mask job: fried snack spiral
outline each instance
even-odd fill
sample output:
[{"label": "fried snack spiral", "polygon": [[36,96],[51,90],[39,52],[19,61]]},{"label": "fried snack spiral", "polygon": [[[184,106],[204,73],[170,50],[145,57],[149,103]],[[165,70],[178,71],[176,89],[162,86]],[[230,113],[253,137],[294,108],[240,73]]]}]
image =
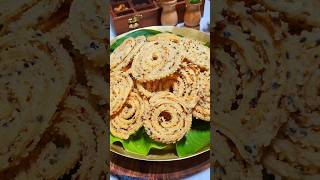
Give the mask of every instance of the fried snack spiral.
[{"label": "fried snack spiral", "polygon": [[41,145],[37,146],[36,151],[39,155],[29,159],[30,166],[18,172],[15,179],[57,179],[70,174],[71,168],[74,172],[70,176],[74,179],[100,179],[106,176],[106,163],[107,159],[105,151],[107,150],[106,136],[107,136],[105,129],[106,125],[102,119],[86,100],[75,96],[69,96],[66,101],[63,109],[55,120],[57,123],[50,127],[41,140]]},{"label": "fried snack spiral", "polygon": [[74,47],[79,50],[81,54],[85,55],[88,59],[91,62],[97,66],[103,67],[108,62],[106,57],[107,53],[107,43],[109,35],[107,33],[107,20],[106,20],[108,4],[106,0],[89,0],[91,1],[83,0],[77,0],[72,2],[70,10],[69,19],[68,19],[70,38],[72,42]]},{"label": "fried snack spiral", "polygon": [[164,40],[155,40],[157,41],[147,42],[142,46],[140,50],[134,58],[131,68],[132,76],[137,80],[141,82],[150,81],[159,79],[164,78],[174,73],[178,69],[183,57],[180,51],[180,46],[172,41]]},{"label": "fried snack spiral", "polygon": [[120,72],[113,72],[115,73],[111,73],[110,78],[110,114],[111,116],[118,112],[121,108],[127,99],[133,87],[133,82],[131,78],[128,73]]},{"label": "fried snack spiral", "polygon": [[0,21],[4,27],[0,28],[0,34],[2,33],[11,32],[16,30],[25,28],[34,27],[38,28],[46,32],[50,29],[43,29],[39,28],[44,24],[47,23],[48,19],[62,6],[65,0],[54,0],[56,1],[48,0],[23,0],[18,2],[14,2],[9,0],[5,0],[1,2],[0,12],[1,16],[0,17]]},{"label": "fried snack spiral", "polygon": [[319,130],[320,126],[319,119],[320,114],[319,109],[319,101],[320,95],[316,92],[319,91],[319,83],[320,75],[319,66],[320,64],[319,59],[320,45],[316,42],[320,32],[317,28],[312,31],[304,31],[299,35],[290,36],[285,40],[284,45],[285,53],[283,56],[291,62],[287,64],[287,86],[286,93],[282,100],[282,106],[288,112],[287,122],[284,126],[280,136],[273,140],[272,151],[269,151],[262,161],[266,168],[272,173],[277,174],[285,178],[308,179],[319,179],[320,166],[318,153],[320,146],[320,134]]},{"label": "fried snack spiral", "polygon": [[[316,41],[320,34],[319,29],[311,32],[304,31],[298,36],[293,36],[287,39],[285,43],[286,54],[292,63],[288,63],[287,70],[287,92],[282,102],[285,109],[290,114],[286,128],[285,134],[294,142],[310,148],[320,148],[319,135],[319,130],[320,124],[318,120],[320,113],[319,109],[320,103],[320,97],[319,93],[320,85],[320,72],[319,68],[320,64],[319,58],[320,46]],[[301,39],[305,39],[305,41],[301,43]]]},{"label": "fried snack spiral", "polygon": [[[213,89],[214,97],[218,97],[216,99],[220,106],[215,106],[214,111],[219,112],[228,112],[232,106],[234,100],[237,95],[237,85],[241,85],[240,84],[241,81],[239,77],[239,73],[236,68],[237,66],[232,57],[227,53],[223,51],[214,51],[215,58],[214,65],[214,74],[221,79],[221,81],[216,78],[213,82]],[[230,80],[228,81],[221,82],[225,79],[226,79]],[[221,101],[220,98],[224,98]]]},{"label": "fried snack spiral", "polygon": [[[199,91],[202,80],[200,80],[199,74],[200,72],[198,68],[190,63],[183,62],[182,67],[179,69],[177,77],[173,84],[173,94],[184,99],[189,104],[190,102],[190,108],[194,108],[198,102],[199,98]],[[204,81],[209,80],[206,83],[210,83],[209,79],[204,80]],[[205,89],[208,90],[210,89]]]},{"label": "fried snack spiral", "polygon": [[143,126],[143,121],[142,119],[148,108],[148,101],[145,100],[140,97],[138,93],[134,92],[131,92],[127,100],[123,106],[123,107],[115,116],[111,118],[110,123],[110,132],[115,136],[122,139],[128,139],[130,135],[134,134],[137,131]]},{"label": "fried snack spiral", "polygon": [[184,101],[181,101],[178,97],[173,94],[169,92],[158,92],[151,97],[149,101],[150,108],[148,112],[144,118],[144,126],[147,133],[150,137],[156,141],[168,144],[172,144],[180,140],[190,130],[192,121],[192,116]]},{"label": "fried snack spiral", "polygon": [[262,161],[263,165],[270,171],[268,172],[276,174],[283,178],[294,179],[320,179],[319,170],[320,166],[319,161],[318,151],[313,148],[309,147],[304,147],[294,143],[288,139],[280,138],[275,140],[271,150],[265,155]]},{"label": "fried snack spiral", "polygon": [[[220,179],[234,179],[226,176],[228,163],[223,164],[219,163],[229,159],[242,163],[251,165],[260,164],[263,168],[263,177],[253,179],[280,179],[320,179],[320,167],[319,151],[320,145],[319,98],[320,68],[320,36],[318,12],[315,7],[319,6],[319,1],[275,1],[265,0],[257,1],[233,0],[227,1],[217,0],[213,12],[215,13],[213,43],[217,47],[213,48],[214,60],[214,100],[213,104],[215,116],[213,123],[217,131],[214,137],[214,147],[221,150],[214,154],[219,162],[216,170],[223,169],[217,174],[226,177]],[[239,159],[226,156],[227,145],[234,145],[232,151],[240,153]],[[247,165],[235,170],[229,172],[249,172]],[[221,144],[221,137],[216,136],[220,134],[226,138],[224,148],[217,148]],[[242,173],[233,177],[240,180]]]},{"label": "fried snack spiral", "polygon": [[199,41],[187,38],[182,38],[180,43],[182,44],[184,52],[184,57],[191,62],[198,66],[207,70],[210,68],[210,48],[206,46],[202,43]]},{"label": "fried snack spiral", "polygon": [[114,50],[110,57],[110,61],[111,70],[114,71],[120,70],[128,66],[132,61],[139,51],[146,41],[146,37],[144,36],[139,36],[135,38],[129,38],[124,41],[119,47]]},{"label": "fried snack spiral", "polygon": [[294,112],[299,111],[303,114],[311,112],[319,112],[320,100],[319,90],[320,88],[320,72],[319,68],[320,64],[319,58],[320,54],[320,46],[317,38],[320,36],[320,29],[316,29],[311,32],[304,31],[298,36],[292,36],[286,40],[284,44],[286,52],[284,56],[289,58],[292,63],[287,63],[287,78],[288,86],[287,90],[285,106],[289,112]]},{"label": "fried snack spiral", "polygon": [[265,5],[270,9],[279,12],[283,13],[286,17],[292,20],[306,23],[308,25],[319,27],[320,27],[319,13],[318,8],[320,6],[320,2],[316,0],[302,0],[282,1],[262,0],[260,0],[261,3]]},{"label": "fried snack spiral", "polygon": [[105,78],[106,74],[103,70],[97,68],[91,67],[88,65],[87,64],[85,68],[85,72],[87,83],[87,85],[90,87],[91,93],[99,98],[99,104],[101,105],[109,103],[110,100],[108,94],[109,89],[110,91],[110,87],[109,83],[107,83]]},{"label": "fried snack spiral", "polygon": [[213,136],[215,144],[213,151],[214,151],[215,159],[214,165],[215,171],[215,178],[219,180],[228,179],[262,179],[263,175],[262,174],[262,165],[253,165],[249,164],[243,160],[239,153],[235,150],[234,144],[230,143],[227,138],[218,132],[215,132],[215,135]]},{"label": "fried snack spiral", "polygon": [[65,50],[53,39],[38,32],[30,31],[21,31],[0,38],[0,49],[2,49],[0,53],[0,114],[0,136],[3,137],[0,142],[0,171],[12,165],[13,162],[18,163],[19,159],[28,155],[28,153],[34,149],[39,141],[41,135],[52,123],[52,119],[56,110],[58,105],[68,91],[72,79],[74,75],[73,66],[71,59]]},{"label": "fried snack spiral", "polygon": [[118,46],[110,56],[110,67],[112,71],[114,69],[121,64],[128,55],[133,49],[136,44],[136,42],[134,38],[130,37],[126,39],[122,42],[122,44]]},{"label": "fried snack spiral", "polygon": [[200,73],[199,78],[199,92],[198,97],[199,95],[199,100],[195,106],[192,112],[193,116],[199,119],[206,121],[210,121],[210,73],[207,71]]},{"label": "fried snack spiral", "polygon": [[177,77],[174,73],[173,75],[167,77],[159,80],[144,82],[136,82],[136,85],[138,90],[141,94],[147,98],[150,98],[153,94],[157,92],[162,91],[172,92],[173,90],[174,83],[176,82]]},{"label": "fried snack spiral", "polygon": [[153,36],[149,36],[147,39],[149,41],[164,40],[162,39],[169,40],[170,40],[177,43],[181,40],[181,38],[175,34],[169,33],[161,33]]},{"label": "fried snack spiral", "polygon": [[[279,105],[285,89],[285,64],[281,64],[281,40],[285,38],[281,21],[275,24],[276,17],[273,17],[267,13],[257,12],[253,9],[246,8],[243,2],[235,2],[225,6],[219,6],[223,9],[215,12],[222,12],[222,19],[219,23],[219,28],[213,38],[213,44],[217,45],[213,50],[214,58],[213,81],[216,86],[214,89],[214,100],[213,105],[216,119],[213,122],[215,127],[235,144],[241,156],[249,163],[257,163],[261,158],[263,151],[263,147],[270,145],[280,128],[286,122],[286,113]],[[250,10],[250,14],[246,13]]]}]

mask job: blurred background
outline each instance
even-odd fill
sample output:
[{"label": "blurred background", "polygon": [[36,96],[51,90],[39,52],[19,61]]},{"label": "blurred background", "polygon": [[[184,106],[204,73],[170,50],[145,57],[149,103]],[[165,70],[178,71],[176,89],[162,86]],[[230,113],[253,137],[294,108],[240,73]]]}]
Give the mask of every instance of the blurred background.
[{"label": "blurred background", "polygon": [[151,26],[170,25],[181,27],[185,26],[200,30],[200,31],[209,33],[210,15],[210,0],[163,0],[159,1],[151,0],[111,0],[109,12],[110,12],[110,37],[111,39],[120,34],[139,28]]}]

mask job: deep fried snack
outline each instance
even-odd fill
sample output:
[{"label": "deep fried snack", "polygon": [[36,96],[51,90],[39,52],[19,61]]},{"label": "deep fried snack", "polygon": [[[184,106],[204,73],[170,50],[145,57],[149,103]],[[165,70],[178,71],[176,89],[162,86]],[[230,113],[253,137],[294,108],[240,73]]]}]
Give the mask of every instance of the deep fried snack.
[{"label": "deep fried snack", "polygon": [[111,117],[110,124],[110,128],[111,134],[119,138],[124,139],[128,139],[130,135],[131,135],[138,131],[143,125],[143,119],[142,119],[148,108],[148,101],[141,98],[138,93],[134,92],[131,92],[122,109],[113,117]]},{"label": "deep fried snack", "polygon": [[199,98],[199,100],[195,106],[192,112],[193,116],[199,119],[206,121],[210,121],[210,75],[209,71],[206,71],[199,74],[199,82],[198,82],[200,85],[198,94]]},{"label": "deep fried snack", "polygon": [[[174,81],[172,89],[173,89],[173,93],[177,96],[180,97],[189,104],[191,108],[194,108],[198,102],[199,101],[199,97],[201,96],[199,92],[200,91],[200,87],[204,87],[206,85],[205,84],[210,86],[209,76],[207,77],[203,77],[200,75],[200,71],[198,67],[190,63],[184,62],[183,62],[182,66],[178,71],[176,76],[177,76],[176,80]],[[209,91],[209,89],[202,89],[205,91]],[[205,78],[206,79],[201,79],[201,78]],[[203,93],[205,92],[200,92]]]},{"label": "deep fried snack", "polygon": [[132,62],[134,58],[137,54],[146,41],[146,40],[145,36],[137,36],[139,37],[134,38],[134,40],[131,38],[126,39],[119,47],[115,49],[113,53],[111,54],[110,58],[111,64],[110,62],[111,68],[111,70],[114,71],[120,70],[125,68]]},{"label": "deep fried snack", "polygon": [[75,49],[79,50],[81,54],[85,55],[90,62],[97,66],[102,67],[107,63],[108,58],[106,58],[107,54],[107,43],[109,35],[107,33],[107,20],[106,20],[108,4],[106,0],[77,0],[72,2],[68,22],[68,26],[69,30],[70,38]]},{"label": "deep fried snack", "polygon": [[[242,0],[238,1],[234,0],[227,1],[217,0],[213,12],[215,13],[213,43],[217,47],[213,49],[214,57],[214,100],[213,104],[215,116],[214,125],[218,132],[214,136],[219,138],[214,141],[220,142],[219,132],[229,140],[225,144],[235,144],[234,148],[248,164],[261,164],[264,168],[263,173],[265,178],[269,173],[276,179],[319,179],[320,165],[318,152],[320,147],[319,122],[319,107],[320,97],[319,92],[320,68],[319,18],[319,14],[315,7],[319,6],[319,1],[274,1],[268,0],[250,1]],[[221,166],[217,166],[218,174],[225,175],[227,164],[221,164],[221,155],[226,154],[225,150],[214,154]],[[245,166],[233,171],[246,171],[247,166]],[[241,176],[237,174],[236,179]]]},{"label": "deep fried snack", "polygon": [[[261,12],[245,7],[245,3],[236,1],[228,5],[216,6],[223,10],[217,10],[222,18],[217,23],[219,28],[214,36],[214,43],[218,47],[213,49],[214,53],[214,73],[213,77],[215,95],[213,104],[215,116],[214,124],[216,128],[233,141],[242,157],[247,161],[251,163],[258,162],[263,152],[263,147],[270,145],[271,141],[276,135],[279,129],[287,120],[285,110],[278,108],[285,88],[284,78],[285,80],[285,65],[279,63],[281,51],[281,40],[286,37],[282,33],[283,28],[281,23],[274,23],[276,18],[265,12]],[[250,30],[250,35],[246,32]]]},{"label": "deep fried snack", "polygon": [[110,114],[111,116],[118,112],[122,107],[127,99],[127,98],[132,90],[133,86],[133,82],[129,74],[128,73],[120,72],[113,72],[115,73],[111,73],[110,78]]},{"label": "deep fried snack", "polygon": [[44,28],[42,27],[49,24],[48,19],[52,18],[53,14],[58,11],[58,9],[62,7],[65,0],[54,0],[56,1],[48,0],[22,0],[18,2],[14,2],[9,0],[5,0],[0,2],[0,21],[1,23],[0,34],[5,33],[11,32],[15,31],[19,29],[30,28],[30,27],[40,29],[44,32],[48,32],[53,28],[62,21],[51,19],[51,23],[50,28]]},{"label": "deep fried snack", "polygon": [[125,39],[122,43],[122,44],[117,47],[110,56],[110,66],[111,70],[115,69],[118,65],[120,65],[133,49],[136,44],[136,42],[134,38],[128,37],[130,38]]},{"label": "deep fried snack", "polygon": [[143,82],[161,79],[166,77],[176,72],[183,59],[182,53],[180,51],[180,46],[172,41],[164,40],[155,40],[157,41],[148,42],[144,43],[140,50],[134,58],[131,68],[131,72],[134,78],[139,81]]},{"label": "deep fried snack", "polygon": [[209,70],[210,66],[210,48],[206,46],[201,42],[193,39],[186,38],[182,38],[180,44],[182,45],[183,49],[183,56],[189,61],[193,63],[201,68],[206,69],[204,70]]},{"label": "deep fried snack", "polygon": [[148,135],[156,141],[168,144],[172,144],[178,141],[190,130],[192,121],[192,116],[190,110],[187,106],[184,101],[183,101],[173,94],[169,92],[158,92],[151,97],[149,101],[150,107],[147,114],[144,118],[144,126]]},{"label": "deep fried snack", "polygon": [[161,91],[163,91],[172,92],[173,90],[174,83],[175,83],[177,78],[175,74],[172,75],[162,79],[153,81],[141,82],[137,81],[136,83],[137,89],[139,92],[140,93],[147,98],[148,98],[152,97],[154,93]]},{"label": "deep fried snack", "polygon": [[243,180],[250,179],[262,179],[262,165],[255,164],[253,165],[249,164],[243,159],[242,158],[237,150],[231,142],[228,142],[228,139],[224,136],[218,132],[215,132],[215,135],[213,136],[214,140],[213,139],[214,145],[214,156],[215,160],[214,164],[215,172],[215,178],[219,180],[228,179],[239,179]]},{"label": "deep fried snack", "polygon": [[65,102],[64,108],[56,120],[58,122],[48,129],[48,131],[43,135],[42,144],[37,147],[39,154],[35,159],[31,159],[30,166],[17,174],[16,179],[34,179],[38,178],[53,179],[58,179],[64,175],[68,175],[71,169],[77,166],[76,171],[72,174],[72,178],[87,179],[98,179],[106,177],[106,165],[107,157],[106,153],[107,148],[106,137],[106,124],[93,108],[85,99],[75,96],[69,96]]},{"label": "deep fried snack", "polygon": [[319,158],[317,150],[310,147],[304,147],[298,144],[296,144],[287,139],[279,138],[275,140],[272,146],[272,151],[267,152],[262,161],[263,165],[267,168],[269,172],[276,174],[284,178],[293,179],[320,179],[319,171],[320,163]]},{"label": "deep fried snack", "polygon": [[162,33],[152,36],[150,36],[146,39],[149,41],[164,40],[162,39],[169,40],[170,40],[177,43],[181,40],[181,37],[177,36],[176,34],[168,33]]},{"label": "deep fried snack", "polygon": [[290,19],[295,21],[299,20],[300,22],[304,22],[308,25],[319,27],[320,27],[320,20],[319,18],[320,14],[318,10],[318,7],[320,7],[320,2],[317,0],[301,0],[281,1],[263,0],[259,0],[262,4],[266,5],[266,7],[272,10],[283,13],[286,17]]},{"label": "deep fried snack", "polygon": [[[116,80],[118,93],[112,93],[113,88],[111,83],[111,113],[112,117],[110,123],[111,131],[114,136],[123,139],[127,139],[141,127],[140,124],[143,119],[143,125],[146,132],[152,139],[158,142],[169,144],[173,144],[181,140],[190,129],[192,121],[192,115],[198,118],[206,121],[210,121],[210,76],[209,69],[186,58],[185,56],[188,50],[183,45],[182,41],[183,37],[168,33],[161,33],[147,38],[140,36],[136,38],[128,38],[119,45],[112,54],[111,65],[111,81],[115,81],[113,74],[125,74],[129,77],[131,76],[134,84],[133,91],[129,90],[131,85],[125,78],[119,78]],[[203,53],[195,54],[200,49],[195,47],[196,45],[205,46],[201,43],[191,39],[190,41],[195,49],[190,51],[195,56],[199,55],[201,59],[204,57]],[[136,107],[143,106],[144,103],[147,108],[142,108],[141,112],[136,110]],[[117,108],[114,107],[112,98],[117,100]],[[124,95],[124,91],[131,93],[127,99]],[[141,99],[139,98],[132,98],[141,96],[142,100],[133,101],[133,99]],[[117,96],[114,94],[123,94]]]},{"label": "deep fried snack", "polygon": [[106,73],[105,73],[100,69],[93,67],[91,67],[87,65],[85,68],[85,72],[87,83],[87,85],[90,89],[91,93],[99,98],[99,104],[102,105],[109,103],[110,99],[108,95],[109,94],[108,92],[110,89],[110,84],[106,82],[105,75],[106,77]]},{"label": "deep fried snack", "polygon": [[15,163],[19,162],[19,159],[28,155],[28,153],[34,149],[39,141],[42,134],[52,123],[52,119],[59,103],[64,97],[69,89],[71,81],[74,77],[73,66],[71,59],[65,50],[56,42],[48,36],[37,36],[42,33],[31,31],[21,31],[0,38],[0,48],[3,49],[0,53],[0,106],[0,134],[2,138],[0,142],[0,171],[5,168]]}]

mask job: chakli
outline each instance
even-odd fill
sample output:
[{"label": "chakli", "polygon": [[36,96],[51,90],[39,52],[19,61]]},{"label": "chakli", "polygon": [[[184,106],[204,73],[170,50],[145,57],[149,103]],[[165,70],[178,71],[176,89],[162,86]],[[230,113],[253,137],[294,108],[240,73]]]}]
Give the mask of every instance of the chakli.
[{"label": "chakli", "polygon": [[130,37],[123,41],[114,51],[111,55],[111,88],[111,108],[112,116],[110,122],[110,127],[112,135],[122,139],[127,139],[136,132],[143,126],[146,132],[153,140],[167,144],[173,144],[182,139],[191,127],[193,117],[206,121],[210,121],[210,73],[208,65],[210,58],[209,48],[199,41],[182,37],[168,33],[162,33],[146,38],[142,36],[134,38]]},{"label": "chakli", "polygon": [[109,88],[106,77],[107,69],[107,56],[108,30],[106,18],[108,5],[106,0],[83,1],[79,0],[23,0],[14,2],[8,0],[0,1],[0,85],[0,130],[1,139],[0,144],[0,179],[57,179],[62,178],[85,179],[104,179],[107,174],[107,125],[105,118],[109,100],[106,93]]}]

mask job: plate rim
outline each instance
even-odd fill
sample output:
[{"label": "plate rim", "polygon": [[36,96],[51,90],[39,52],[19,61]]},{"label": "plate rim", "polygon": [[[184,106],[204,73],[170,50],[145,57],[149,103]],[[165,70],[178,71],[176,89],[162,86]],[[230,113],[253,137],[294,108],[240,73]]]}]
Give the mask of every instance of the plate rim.
[{"label": "plate rim", "polygon": [[[202,32],[198,30],[193,29],[188,27],[184,27],[168,26],[147,26],[149,27],[145,27],[132,30],[116,36],[111,38],[110,39],[110,46],[117,40],[127,35],[128,34],[139,30],[146,29],[156,30],[164,32],[175,30],[182,30],[189,31],[193,31],[194,33],[201,34],[207,39],[209,40],[209,41],[206,42],[210,42],[210,37],[210,33],[206,32]],[[167,31],[164,31],[165,30]]]},{"label": "plate rim", "polygon": [[[194,154],[188,156],[182,157],[180,157],[176,156],[176,158],[160,159],[147,159],[148,155],[146,156],[135,154],[131,152],[126,151],[127,154],[123,154],[112,149],[112,146],[118,146],[116,145],[110,144],[110,152],[114,153],[121,156],[132,159],[144,161],[161,162],[165,162],[174,161],[183,160],[187,159],[192,158],[199,155],[210,151],[210,145],[207,146],[198,152]],[[123,147],[119,147],[122,148],[124,152],[125,151]],[[130,156],[131,155],[133,156]],[[137,157],[138,156],[140,157]]]}]

